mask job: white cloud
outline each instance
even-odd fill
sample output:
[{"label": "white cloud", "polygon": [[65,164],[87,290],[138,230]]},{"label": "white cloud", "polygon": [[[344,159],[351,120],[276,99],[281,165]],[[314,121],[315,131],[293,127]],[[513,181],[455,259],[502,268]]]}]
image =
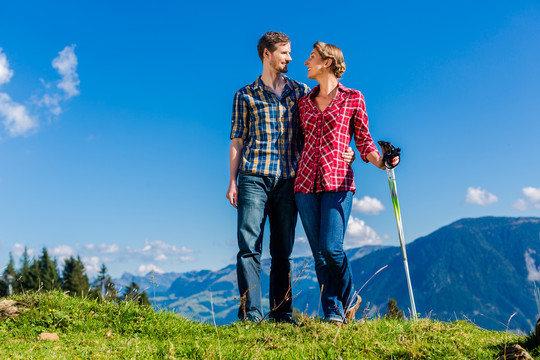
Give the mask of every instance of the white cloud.
[{"label": "white cloud", "polygon": [[480,187],[476,188],[472,187],[469,187],[467,192],[466,201],[468,203],[485,206],[498,202],[497,196],[488,192]]},{"label": "white cloud", "polygon": [[522,189],[523,196],[524,195],[529,202],[533,203],[540,202],[540,188],[528,187],[526,187]]},{"label": "white cloud", "polygon": [[85,269],[88,275],[93,276],[97,274],[100,271],[102,263],[106,261],[102,261],[99,257],[95,256],[91,257],[86,257],[82,258],[82,261],[85,267]]},{"label": "white cloud", "polygon": [[535,253],[535,251],[531,249],[528,249],[525,253],[526,269],[527,267],[528,274],[528,278],[526,278],[530,281],[540,281],[540,267],[537,268],[534,260],[531,255]]},{"label": "white cloud", "polygon": [[513,209],[521,211],[525,211],[526,210],[528,206],[527,202],[523,199],[518,199],[512,206]]},{"label": "white cloud", "polygon": [[[138,248],[133,248],[129,246],[121,247],[116,244],[110,244],[102,243],[98,245],[91,242],[82,246],[88,253],[98,255],[102,262],[114,262],[137,261],[140,263],[148,263],[152,264],[157,262],[162,263],[170,262],[174,263],[195,261],[197,259],[190,255],[194,251],[184,246],[179,247],[160,241],[153,241],[145,240],[143,246]],[[109,257],[102,257],[107,254]]]},{"label": "white cloud", "polygon": [[5,93],[0,93],[0,116],[4,118],[3,124],[9,135],[13,137],[17,136],[26,135],[31,130],[38,127],[38,122],[34,117],[30,116],[25,106],[19,104],[15,102]]},{"label": "white cloud", "polygon": [[97,250],[99,253],[104,254],[114,254],[120,252],[120,248],[118,245],[114,244],[107,244],[103,243],[99,245],[98,244]]},{"label": "white cloud", "polygon": [[75,255],[75,250],[69,246],[65,245],[61,245],[54,248],[50,251],[50,254],[55,257],[59,259],[59,263],[62,263],[64,259]]},{"label": "white cloud", "polygon": [[382,241],[379,235],[370,227],[363,220],[350,216],[344,241],[344,249],[354,248],[366,245],[376,245],[381,243]]},{"label": "white cloud", "polygon": [[[19,257],[19,258],[23,256],[25,245],[20,243],[17,243],[13,245],[11,251],[13,256],[15,257]],[[29,257],[31,258],[35,252],[35,251],[33,248],[29,247],[27,247],[27,252]]]},{"label": "white cloud", "polygon": [[129,247],[125,248],[130,257],[136,256],[145,261],[161,261],[170,260],[183,262],[186,261],[194,261],[194,257],[186,256],[194,251],[184,246],[178,247],[158,240],[154,241],[145,240],[144,246],[141,248],[132,249]]},{"label": "white cloud", "polygon": [[196,260],[193,256],[180,256],[177,262],[192,262]]},{"label": "white cloud", "polygon": [[51,85],[43,80],[42,81],[46,90],[46,94],[36,103],[40,106],[43,106],[47,108],[55,115],[59,115],[62,111],[60,104],[63,101],[79,94],[80,92],[78,88],[80,81],[77,72],[78,59],[74,51],[76,45],[72,45],[70,46],[66,46],[52,62],[52,65],[57,71],[61,77],[61,79],[56,86],[61,91],[58,92],[51,89]]},{"label": "white cloud", "polygon": [[[31,97],[31,101],[41,107],[46,107],[55,115],[59,115],[61,112],[60,102],[71,97],[79,94],[78,86],[81,84],[76,70],[78,62],[77,57],[74,52],[75,44],[64,48],[52,62],[52,66],[57,70],[62,79],[56,84],[60,92],[52,92],[49,85],[45,83],[46,93],[40,100],[35,100],[35,97]],[[30,114],[26,107],[12,100],[9,94],[0,92],[0,118],[9,136],[13,137],[26,135],[32,130],[39,126],[38,117]],[[6,56],[0,47],[0,85],[8,83],[15,73],[9,68],[9,64]]]},{"label": "white cloud", "polygon": [[512,207],[513,208],[520,211],[524,211],[528,209],[529,205],[535,208],[540,209],[540,188],[528,187],[522,188],[522,194],[524,195],[525,199],[520,198],[516,200]]},{"label": "white cloud", "polygon": [[303,237],[299,237],[295,238],[295,245],[299,243],[303,243],[304,244],[308,243],[308,241],[307,237],[301,236]]},{"label": "white cloud", "polygon": [[76,71],[77,70],[78,60],[74,52],[75,44],[70,46],[66,46],[52,62],[52,66],[58,71],[62,78],[56,86],[65,92],[67,99],[80,93],[77,87],[80,83],[79,77]]},{"label": "white cloud", "polygon": [[2,52],[2,48],[0,48],[0,85],[7,83],[8,83],[13,75],[13,70],[10,69],[9,66],[6,55]]},{"label": "white cloud", "polygon": [[[4,118],[3,123],[4,126],[9,135],[13,137],[16,136],[25,135],[30,130],[38,126],[37,121],[32,117],[29,114],[26,107],[12,100],[10,96],[6,93],[0,93],[0,117]],[[8,83],[11,79],[14,73],[9,67],[6,55],[2,52],[2,48],[0,48],[0,85]]]},{"label": "white cloud", "polygon": [[353,198],[352,210],[358,212],[366,214],[374,215],[378,214],[385,209],[384,205],[376,198],[372,198],[368,196],[364,196],[363,198],[359,200],[355,198]]},{"label": "white cloud", "polygon": [[59,104],[62,99],[58,94],[45,94],[42,99],[38,101],[38,105],[47,107],[54,115],[59,115],[62,111],[61,106],[60,108]]},{"label": "white cloud", "polygon": [[295,237],[292,257],[297,257],[308,256],[312,255],[312,253],[307,237],[303,236],[301,236],[296,238]]},{"label": "white cloud", "polygon": [[149,264],[145,265],[140,265],[138,269],[139,274],[144,275],[148,274],[149,272],[153,271],[160,274],[164,273],[165,272],[161,269],[160,269],[153,264]]}]

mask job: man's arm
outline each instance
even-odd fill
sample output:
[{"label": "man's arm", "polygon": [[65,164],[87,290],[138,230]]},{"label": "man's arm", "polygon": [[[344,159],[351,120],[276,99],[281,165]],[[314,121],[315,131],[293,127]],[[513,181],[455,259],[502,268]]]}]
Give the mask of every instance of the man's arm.
[{"label": "man's arm", "polygon": [[238,194],[237,177],[241,159],[242,157],[243,139],[239,138],[233,138],[231,142],[229,158],[230,162],[230,176],[229,187],[226,194],[226,198],[230,201],[231,205],[237,208]]}]

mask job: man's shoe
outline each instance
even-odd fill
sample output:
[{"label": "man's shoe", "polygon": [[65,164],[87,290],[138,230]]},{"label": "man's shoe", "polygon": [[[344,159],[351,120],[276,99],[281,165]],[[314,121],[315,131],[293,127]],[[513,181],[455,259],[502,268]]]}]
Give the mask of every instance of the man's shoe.
[{"label": "man's shoe", "polygon": [[350,304],[345,313],[345,317],[346,319],[349,323],[353,320],[355,319],[355,315],[357,311],[360,307],[362,302],[362,299],[360,295],[356,294],[356,296],[355,301],[351,304]]},{"label": "man's shoe", "polygon": [[285,323],[290,324],[296,326],[298,326],[298,323],[293,318],[289,317],[280,317],[278,318],[271,318],[268,320],[278,323]]},{"label": "man's shoe", "polygon": [[257,316],[253,314],[249,313],[247,314],[246,314],[244,319],[243,320],[244,322],[248,322],[256,324],[260,322],[262,320]]}]

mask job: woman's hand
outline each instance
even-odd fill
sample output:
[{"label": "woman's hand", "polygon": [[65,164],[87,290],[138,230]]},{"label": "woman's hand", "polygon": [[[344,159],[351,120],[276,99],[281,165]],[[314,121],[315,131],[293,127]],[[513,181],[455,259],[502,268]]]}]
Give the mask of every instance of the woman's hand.
[{"label": "woman's hand", "polygon": [[383,157],[379,155],[380,154],[376,151],[371,151],[367,156],[367,160],[380,169],[385,170],[386,170],[386,167],[383,160]]},{"label": "woman's hand", "polygon": [[349,165],[351,165],[355,160],[355,154],[354,150],[350,147],[348,147],[346,151],[341,154],[342,159]]}]

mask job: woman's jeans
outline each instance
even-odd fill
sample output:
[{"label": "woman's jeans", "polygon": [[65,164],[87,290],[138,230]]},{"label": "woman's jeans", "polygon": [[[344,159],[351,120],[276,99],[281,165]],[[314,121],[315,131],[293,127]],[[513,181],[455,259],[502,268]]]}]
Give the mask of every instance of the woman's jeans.
[{"label": "woman's jeans", "polygon": [[294,179],[280,179],[272,177],[240,173],[238,181],[238,232],[237,232],[239,251],[237,255],[237,276],[240,295],[242,299],[238,314],[239,318],[257,321],[263,318],[263,314],[261,302],[261,258],[263,235],[266,220],[268,216],[270,228],[270,241],[269,245],[271,258],[270,279],[270,319],[281,320],[290,319],[292,315],[291,260],[297,216],[297,209],[294,199]]},{"label": "woman's jeans", "polygon": [[346,192],[300,193],[295,194],[296,202],[305,231],[314,257],[316,273],[321,291],[321,303],[326,321],[343,321],[345,311],[351,300],[353,293],[352,273],[345,253],[343,249],[343,243],[347,225],[351,210],[353,194],[350,190]]}]

